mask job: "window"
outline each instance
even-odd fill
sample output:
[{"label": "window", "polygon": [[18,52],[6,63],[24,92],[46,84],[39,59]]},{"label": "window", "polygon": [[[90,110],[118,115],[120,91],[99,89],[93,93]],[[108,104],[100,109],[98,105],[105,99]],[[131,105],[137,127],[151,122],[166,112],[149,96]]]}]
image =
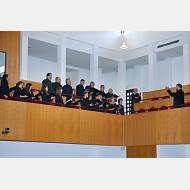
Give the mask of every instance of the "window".
[{"label": "window", "polygon": [[[126,90],[126,101],[127,99],[126,104],[126,110],[129,111],[131,111],[131,102],[129,101],[130,97],[132,94],[134,90],[135,89],[129,89],[131,90]],[[130,112],[126,113],[128,115],[130,114],[128,113]]]},{"label": "window", "polygon": [[5,72],[5,62],[6,58],[5,60],[6,53],[4,52],[0,52],[0,79],[1,79]]}]

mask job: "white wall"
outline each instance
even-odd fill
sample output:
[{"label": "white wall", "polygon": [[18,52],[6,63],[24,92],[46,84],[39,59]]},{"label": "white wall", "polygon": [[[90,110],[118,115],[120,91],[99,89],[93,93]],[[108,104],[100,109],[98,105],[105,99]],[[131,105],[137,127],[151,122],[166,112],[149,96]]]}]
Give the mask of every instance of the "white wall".
[{"label": "white wall", "polygon": [[70,78],[71,82],[71,84],[72,88],[76,88],[76,87],[79,83],[79,71],[72,71],[70,72],[66,72],[66,78]]},{"label": "white wall", "polygon": [[117,91],[117,72],[110,72],[112,73],[107,73],[102,75],[103,79],[103,82],[105,86],[105,93],[107,93],[110,87],[111,88],[113,89],[113,93],[119,95]]},{"label": "white wall", "polygon": [[126,158],[126,147],[124,151],[122,146],[108,146],[88,145],[72,144],[54,143],[32,142],[7,141],[0,141],[0,158]]}]

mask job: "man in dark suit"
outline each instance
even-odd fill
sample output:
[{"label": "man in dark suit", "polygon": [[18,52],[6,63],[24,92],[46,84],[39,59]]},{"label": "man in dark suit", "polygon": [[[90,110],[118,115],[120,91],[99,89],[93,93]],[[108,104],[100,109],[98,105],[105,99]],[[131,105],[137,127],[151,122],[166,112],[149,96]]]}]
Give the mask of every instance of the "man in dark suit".
[{"label": "man in dark suit", "polygon": [[176,92],[173,92],[173,90],[170,90],[169,87],[166,86],[165,88],[170,95],[174,97],[174,104],[176,108],[183,107],[178,105],[184,104],[184,93],[182,89],[182,86],[179,82],[176,86]]},{"label": "man in dark suit", "polygon": [[71,81],[68,77],[66,80],[66,85],[64,85],[62,89],[63,89],[63,94],[66,94],[63,96],[67,96],[69,92],[70,89],[72,89],[71,85]]},{"label": "man in dark suit", "polygon": [[134,108],[134,103],[139,103],[141,99],[141,94],[138,93],[138,89],[136,88],[134,88],[134,92],[132,94],[130,98],[131,104],[131,112],[132,110],[131,114],[133,114]]},{"label": "man in dark suit", "polygon": [[57,82],[52,83],[52,88],[53,92],[56,92],[57,87],[61,87],[62,89],[62,87],[61,83],[60,85],[61,81],[60,77],[56,77],[55,80]]},{"label": "man in dark suit", "polygon": [[46,77],[47,78],[42,81],[42,87],[44,84],[48,85],[48,91],[51,92],[52,92],[52,82],[51,81],[52,77],[52,73],[47,73]]},{"label": "man in dark suit", "polygon": [[100,86],[100,90],[98,94],[99,95],[103,96],[102,97],[102,99],[106,99],[106,95],[104,91],[105,90],[105,86],[103,85]]},{"label": "man in dark suit", "polygon": [[87,90],[89,94],[91,94],[93,99],[96,99],[94,98],[98,95],[99,89],[98,91],[95,87],[94,89],[95,84],[92,80],[90,83],[90,86],[86,86],[85,88],[86,92]]},{"label": "man in dark suit", "polygon": [[83,97],[84,87],[85,80],[83,79],[81,79],[80,82],[80,84],[76,86],[76,96]]}]

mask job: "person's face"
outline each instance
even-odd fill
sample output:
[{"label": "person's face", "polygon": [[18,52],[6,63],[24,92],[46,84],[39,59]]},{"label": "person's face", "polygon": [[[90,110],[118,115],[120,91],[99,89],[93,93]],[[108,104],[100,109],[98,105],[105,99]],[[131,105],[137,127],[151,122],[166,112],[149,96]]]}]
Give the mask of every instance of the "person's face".
[{"label": "person's face", "polygon": [[52,78],[52,74],[51,74],[48,76],[50,81]]},{"label": "person's face", "polygon": [[75,95],[75,90],[73,90],[72,93],[72,95]]},{"label": "person's face", "polygon": [[93,88],[95,85],[95,83],[93,82],[90,83],[91,88]]},{"label": "person's face", "polygon": [[60,93],[61,91],[61,95],[63,91],[61,87]]},{"label": "person's face", "polygon": [[180,90],[179,89],[179,86],[176,85],[176,91]]},{"label": "person's face", "polygon": [[48,86],[44,89],[47,91],[48,91]]},{"label": "person's face", "polygon": [[71,85],[71,80],[69,78],[67,81],[68,86],[69,85]]},{"label": "person's face", "polygon": [[19,88],[22,88],[23,87],[23,83],[21,83],[20,85],[19,83]]},{"label": "person's face", "polygon": [[105,87],[103,85],[101,88],[102,93],[105,89]]},{"label": "person's face", "polygon": [[92,98],[92,96],[90,96],[89,99],[90,101]]},{"label": "person's face", "polygon": [[134,93],[137,93],[138,91],[138,89],[136,87],[134,90]]},{"label": "person's face", "polygon": [[29,90],[31,91],[32,89],[32,85],[31,85]]},{"label": "person's face", "polygon": [[112,94],[113,92],[112,88],[111,90],[110,88],[109,93]]},{"label": "person's face", "polygon": [[111,102],[114,103],[115,99],[114,101],[114,97]]},{"label": "person's face", "polygon": [[61,81],[60,77],[58,77],[56,81],[58,83],[62,82]]},{"label": "person's face", "polygon": [[83,85],[84,85],[85,81],[80,81],[80,84]]},{"label": "person's face", "polygon": [[88,97],[88,93],[86,93],[85,96],[86,99]]},{"label": "person's face", "polygon": [[22,83],[21,83],[21,87],[22,89],[24,84]]},{"label": "person's face", "polygon": [[10,79],[9,77],[9,75],[6,79],[8,83]]},{"label": "person's face", "polygon": [[123,102],[123,100],[120,100],[120,104],[124,103]]}]

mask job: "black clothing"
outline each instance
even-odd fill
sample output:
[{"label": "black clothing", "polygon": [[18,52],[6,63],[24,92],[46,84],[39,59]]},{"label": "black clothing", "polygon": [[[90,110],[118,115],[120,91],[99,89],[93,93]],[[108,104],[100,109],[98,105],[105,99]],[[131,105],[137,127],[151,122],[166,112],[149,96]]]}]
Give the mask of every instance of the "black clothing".
[{"label": "black clothing", "polygon": [[60,83],[56,82],[55,82],[53,83],[52,84],[52,91],[55,92],[56,92],[57,87],[61,87],[62,89],[62,85]]},{"label": "black clothing", "polygon": [[82,98],[81,101],[81,106],[86,108],[82,108],[85,110],[89,110],[87,109],[89,106],[88,102],[87,104],[88,99],[84,98]]},{"label": "black clothing", "polygon": [[52,92],[52,82],[48,79],[47,78],[42,81],[42,86],[46,84],[47,86],[48,84],[48,91],[51,92]]},{"label": "black clothing", "polygon": [[119,113],[122,115],[124,115],[124,107],[125,106],[118,104],[119,109],[120,108],[118,112]]},{"label": "black clothing", "polygon": [[50,98],[49,98],[47,94],[44,92],[42,92],[42,101],[46,101],[41,103],[44,104],[48,105],[49,104],[44,102],[50,102],[54,100]]},{"label": "black clothing", "polygon": [[105,99],[106,95],[104,91],[102,91],[104,92],[100,91],[99,91],[98,95],[101,95],[103,99],[104,97]]},{"label": "black clothing", "polygon": [[9,86],[7,80],[3,80],[5,81],[1,81],[0,94],[2,96],[6,95],[9,96]]},{"label": "black clothing", "polygon": [[[133,93],[130,98],[131,106],[131,112],[132,110],[131,114],[133,114],[134,108],[134,103],[139,103],[141,99],[141,95],[138,94],[140,93],[135,93],[137,94]],[[138,97],[138,99],[137,99],[134,97]]]},{"label": "black clothing", "polygon": [[[13,97],[18,98],[20,98],[20,96],[23,96],[23,90],[19,87],[16,86],[15,89],[15,93],[14,91]],[[23,100],[18,99],[14,99],[14,100],[21,101]]]},{"label": "black clothing", "polygon": [[87,90],[89,94],[92,92],[94,93],[91,94],[93,99],[95,99],[96,95],[97,92],[98,94],[99,90],[93,87],[92,89],[91,86],[87,86],[86,85],[85,90]]},{"label": "black clothing", "polygon": [[33,99],[31,98],[35,96],[34,95],[32,91],[30,91],[30,92],[25,90],[24,88],[21,93],[22,96],[26,95],[29,96],[25,99]]},{"label": "black clothing", "polygon": [[[101,100],[96,100],[96,103],[95,108],[100,110],[96,110],[94,111],[103,112],[104,108],[104,102],[100,101]],[[97,105],[97,103],[98,103],[98,104]]]},{"label": "black clothing", "polygon": [[[116,104],[109,104],[108,107],[109,113],[116,114],[117,107]],[[109,110],[113,108],[114,108],[113,110]]]},{"label": "black clothing", "polygon": [[[66,99],[66,103],[69,99],[70,101],[67,103],[65,104],[69,105],[73,105],[75,104],[71,102],[74,101],[75,103],[75,97],[72,99],[72,98],[69,94]],[[70,100],[71,98],[72,100]]]},{"label": "black clothing", "polygon": [[[89,103],[89,108],[95,108],[95,100],[93,99],[89,100],[87,100],[88,105]],[[89,110],[93,111],[93,109],[89,109]],[[91,103],[92,105],[93,106],[90,105]]]},{"label": "black clothing", "polygon": [[62,89],[63,89],[63,93],[65,97],[66,96],[69,94],[69,90],[73,88],[69,85],[67,84],[65,85],[64,85]]},{"label": "black clothing", "polygon": [[[182,89],[181,89],[177,91],[172,93],[169,89],[167,92],[172,96],[174,96],[174,105],[178,105],[184,104],[184,93]],[[181,106],[177,106],[179,107]]]},{"label": "black clothing", "polygon": [[83,96],[84,89],[83,85],[80,84],[76,86],[76,96],[84,97]]},{"label": "black clothing", "polygon": [[55,103],[59,103],[63,104],[63,100],[62,96],[59,96],[58,93],[55,97]]},{"label": "black clothing", "polygon": [[106,94],[106,98],[109,98],[115,95],[112,93],[111,95],[109,92]]}]

